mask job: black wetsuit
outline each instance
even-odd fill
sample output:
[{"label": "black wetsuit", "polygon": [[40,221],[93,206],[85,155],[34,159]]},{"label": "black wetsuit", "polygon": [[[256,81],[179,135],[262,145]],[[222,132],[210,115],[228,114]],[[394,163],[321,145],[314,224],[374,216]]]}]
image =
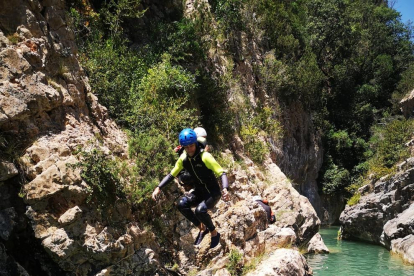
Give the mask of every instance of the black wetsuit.
[{"label": "black wetsuit", "polygon": [[[221,175],[224,189],[228,187],[227,178],[222,168],[208,152],[204,152],[198,145],[196,151],[193,157],[190,157],[184,152],[177,161],[176,165],[169,175],[157,186],[161,188],[166,184],[183,169],[187,170],[190,173],[194,180],[194,190],[188,195],[181,198],[178,204],[178,208],[181,213],[197,227],[202,223],[212,232],[215,228],[207,209],[212,209],[220,199],[222,195],[218,181],[216,177]],[[195,212],[191,211],[191,207],[196,207]]]}]

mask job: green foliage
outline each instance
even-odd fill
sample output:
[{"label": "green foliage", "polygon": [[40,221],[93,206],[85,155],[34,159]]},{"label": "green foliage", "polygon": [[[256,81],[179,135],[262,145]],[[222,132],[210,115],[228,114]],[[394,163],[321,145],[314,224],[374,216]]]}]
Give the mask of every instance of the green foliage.
[{"label": "green foliage", "polygon": [[81,177],[89,186],[89,194],[86,202],[97,206],[100,212],[105,212],[109,206],[113,205],[117,199],[125,198],[124,188],[124,184],[119,174],[119,169],[117,162],[97,148],[95,148],[88,152],[84,151],[79,151],[80,161],[71,167],[82,169],[81,170]]},{"label": "green foliage", "polygon": [[[267,139],[271,139],[275,141],[283,138],[283,130],[279,121],[278,120],[278,110],[273,109],[268,106],[262,105],[259,103],[257,107],[253,110],[246,111],[242,114],[239,114],[240,124],[240,136],[244,143],[244,151],[254,162],[262,164],[266,157],[269,153],[269,149]],[[265,139],[261,141],[260,136]]]},{"label": "green foliage", "polygon": [[227,101],[227,96],[225,92],[228,86],[222,84],[221,80],[215,79],[208,75],[208,72],[203,70],[197,78],[197,83],[200,84],[196,92],[196,99],[200,114],[200,120],[205,127],[209,136],[209,143],[211,142],[222,145],[228,143],[235,130],[235,115],[230,108],[230,105]]},{"label": "green foliage", "polygon": [[412,136],[414,129],[414,125],[412,120],[407,120],[403,119],[401,120],[394,120],[386,124],[385,126],[376,128],[370,141],[371,143],[371,149],[374,153],[368,164],[369,164],[368,172],[369,174],[373,173],[377,179],[392,172],[395,168],[394,167],[397,163],[409,157],[410,153],[405,144]]},{"label": "green foliage", "polygon": [[232,32],[236,30],[243,30],[243,22],[241,13],[243,6],[243,2],[247,1],[235,0],[213,0],[212,3],[212,8],[213,12],[216,16],[219,26],[220,24],[226,33]]},{"label": "green foliage", "polygon": [[252,118],[252,124],[258,128],[266,132],[267,135],[276,139],[281,139],[283,135],[283,130],[281,125],[277,117],[280,113],[276,110],[268,106],[263,106],[259,104],[255,111],[257,115]]},{"label": "green foliage", "polygon": [[[213,149],[211,152],[211,153],[215,158],[218,163],[219,164],[224,168],[226,169],[227,173],[229,173],[233,170],[234,170],[236,165],[232,157],[233,156],[227,155],[229,154],[222,155],[220,152]],[[210,153],[210,150],[209,151]]]},{"label": "green foliage", "polygon": [[317,63],[316,56],[309,50],[311,49],[306,49],[305,53],[300,57],[299,61],[292,65],[289,70],[290,71],[291,81],[284,89],[289,92],[290,96],[292,94],[294,99],[299,99],[305,106],[309,107],[313,106],[314,108],[319,107],[319,103],[321,96],[321,86],[323,79],[323,75]]},{"label": "green foliage", "polygon": [[8,35],[7,34],[7,38],[12,45],[15,45],[21,41],[21,40],[18,34],[16,33]]},{"label": "green foliage", "polygon": [[354,194],[348,201],[347,203],[350,207],[351,206],[358,204],[358,203],[360,199],[361,195],[360,193],[358,193]]},{"label": "green foliage", "polygon": [[264,29],[266,38],[270,44],[271,49],[274,49],[276,58],[285,61],[296,61],[300,56],[304,48],[304,26],[306,26],[306,6],[303,4],[307,2],[302,0],[296,1],[284,1],[262,0],[257,0],[252,3],[256,8],[257,16],[260,18],[259,23],[262,29]]},{"label": "green foliage", "polygon": [[243,254],[236,250],[231,250],[229,253],[229,261],[226,267],[230,274],[233,276],[241,275],[243,267]]},{"label": "green foliage", "polygon": [[405,94],[406,94],[413,90],[414,88],[414,82],[412,81],[414,78],[414,63],[413,61],[403,73],[402,73],[400,82],[398,84],[398,90]]},{"label": "green foliage", "polygon": [[184,126],[194,125],[199,120],[195,114],[195,110],[187,107],[194,95],[197,85],[194,81],[194,75],[189,72],[178,65],[173,65],[169,55],[164,55],[162,61],[149,69],[147,73],[138,85],[134,85],[131,89],[132,98],[130,102],[134,102],[134,106],[130,110],[127,119],[131,129],[138,132],[151,128],[155,128],[165,135],[170,139],[175,136]]},{"label": "green foliage", "polygon": [[[396,86],[405,70],[413,59],[413,45],[409,41],[411,30],[400,22],[398,13],[383,4],[372,1],[317,0],[308,2],[309,20],[307,27],[311,46],[316,56],[317,63],[325,77],[323,93],[321,97],[325,102],[327,112],[326,117],[328,124],[322,124],[327,128],[325,134],[325,162],[321,174],[329,176],[336,175],[341,179],[344,174],[339,172],[348,171],[351,179],[357,179],[358,175],[366,173],[366,162],[372,149],[368,150],[369,131],[380,111],[390,108],[390,97],[394,93],[394,106],[401,97],[401,92],[395,92]],[[377,160],[378,164],[386,160]],[[332,170],[339,173],[332,174]],[[398,111],[395,106],[394,111]]]},{"label": "green foliage", "polygon": [[150,196],[153,190],[158,184],[158,180],[165,176],[168,168],[170,168],[176,158],[176,156],[172,150],[173,146],[166,137],[160,134],[155,129],[151,129],[147,132],[131,134],[128,142],[129,148],[129,157],[135,160],[135,165],[130,174],[133,176],[132,181],[135,184],[129,188],[129,194],[131,201],[136,205],[147,206],[151,201]]},{"label": "green foliage", "polygon": [[408,66],[408,67],[401,75],[401,79],[398,84],[397,88],[392,95],[391,102],[393,105],[393,111],[394,113],[398,113],[400,109],[400,105],[399,104],[402,99],[409,93],[414,89],[414,82],[412,81],[414,78],[414,62]]},{"label": "green foliage", "polygon": [[260,76],[260,81],[261,83],[267,91],[279,91],[287,81],[287,69],[288,71],[287,65],[280,60],[276,59],[274,51],[269,51],[264,57],[263,65],[258,67],[258,73]]},{"label": "green foliage", "polygon": [[255,162],[260,164],[264,161],[266,156],[269,152],[266,143],[258,139],[258,135],[261,130],[252,124],[250,122],[249,124],[241,126],[240,133],[241,137],[244,142],[244,149],[246,154]]},{"label": "green foliage", "polygon": [[108,27],[110,37],[115,38],[121,38],[123,34],[123,30],[122,23],[127,19],[134,18],[138,18],[142,17],[145,12],[141,9],[141,5],[140,0],[110,0],[104,3],[107,4],[101,9],[100,14],[104,23]]},{"label": "green foliage", "polygon": [[195,21],[183,18],[181,20],[172,22],[154,22],[154,26],[150,28],[149,33],[151,33],[150,39],[152,43],[145,48],[145,55],[148,56],[154,55],[159,56],[164,53],[168,53],[174,61],[179,62],[182,64],[190,64],[196,62],[204,61],[205,58],[204,47],[198,32],[198,27]]},{"label": "green foliage", "polygon": [[194,268],[190,270],[187,275],[190,276],[196,276],[198,274],[198,270],[195,268]]},{"label": "green foliage", "polygon": [[[392,169],[392,163],[404,157],[390,152],[401,149],[372,142],[369,148],[370,129],[382,113],[398,111],[397,102],[412,88],[413,68],[413,57],[412,29],[402,24],[398,13],[379,1],[316,0],[312,1],[234,0],[210,0],[211,12],[200,4],[194,19],[186,19],[180,14],[154,22],[149,16],[145,21],[150,23],[140,29],[142,35],[137,36],[133,19],[142,16],[144,11],[138,0],[107,1],[98,5],[94,11],[83,1],[73,0],[72,16],[84,67],[89,77],[92,88],[117,122],[131,131],[130,155],[137,160],[137,167],[131,173],[138,183],[132,191],[138,201],[144,197],[171,164],[169,148],[175,144],[177,134],[182,128],[202,123],[209,134],[209,142],[226,145],[233,133],[238,131],[245,144],[246,152],[254,162],[261,163],[269,152],[267,142],[282,138],[283,132],[278,119],[280,115],[276,101],[283,109],[298,101],[311,113],[318,131],[323,134],[324,148],[324,164],[319,178],[322,190],[328,193],[342,192],[344,188],[369,171],[380,175]],[[254,64],[257,92],[266,92],[266,102],[253,109],[247,98],[240,70],[233,70],[244,64]],[[249,47],[241,47],[241,42],[257,46],[266,53],[263,60],[251,55]],[[221,76],[207,61],[217,58],[217,66],[223,68]],[[163,161],[155,147],[160,147],[159,152],[169,152]],[[147,151],[157,157],[153,160],[145,157]],[[227,98],[237,99],[228,104]],[[139,37],[144,39],[129,42]]]},{"label": "green foliage", "polygon": [[102,103],[107,107],[111,116],[116,119],[119,124],[126,125],[126,113],[133,108],[133,95],[131,90],[134,83],[142,79],[145,74],[147,67],[141,58],[140,58],[133,52],[128,50],[126,46],[117,44],[113,39],[110,38],[104,41],[97,40],[89,43],[84,49],[88,56],[84,55],[82,61],[88,73],[90,82],[94,92]]},{"label": "green foliage", "polygon": [[380,124],[372,129],[373,134],[370,140],[370,147],[366,150],[365,155],[366,161],[355,167],[356,175],[346,190],[353,195],[348,202],[349,205],[357,203],[359,199],[358,189],[367,183],[367,178],[371,181],[375,181],[386,175],[390,176],[396,173],[396,165],[410,156],[410,150],[404,145],[412,137],[414,129],[414,123],[412,119],[401,119],[391,117],[387,123],[384,119],[382,124]]},{"label": "green foliage", "polygon": [[340,167],[333,163],[329,163],[329,168],[325,170],[322,180],[323,186],[322,191],[326,194],[332,194],[338,191],[340,191],[348,185],[350,184],[350,175],[349,171],[345,169]]}]

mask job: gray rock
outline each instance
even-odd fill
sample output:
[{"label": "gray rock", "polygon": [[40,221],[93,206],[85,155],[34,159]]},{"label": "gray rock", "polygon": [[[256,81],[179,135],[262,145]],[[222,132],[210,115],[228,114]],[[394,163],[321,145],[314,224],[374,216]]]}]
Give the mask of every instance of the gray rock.
[{"label": "gray rock", "polygon": [[384,226],[384,234],[386,241],[390,241],[395,239],[402,238],[406,236],[414,234],[414,203],[407,209],[397,217],[393,219],[388,221]]},{"label": "gray rock", "polygon": [[413,250],[411,246],[411,238],[407,238],[414,234],[414,203],[412,203],[414,192],[414,179],[413,162],[410,158],[406,163],[400,165],[401,171],[394,176],[385,178],[375,183],[375,187],[373,192],[366,195],[362,196],[358,204],[351,206],[346,206],[340,217],[342,236],[344,238],[356,238],[380,244],[394,251],[403,256],[406,260],[411,260],[411,255]]},{"label": "gray rock", "polygon": [[16,224],[15,220],[17,219],[17,214],[13,207],[12,207],[0,211],[0,238],[7,241],[12,233],[13,229]]},{"label": "gray rock", "polygon": [[414,88],[410,93],[405,96],[400,102],[400,104],[401,110],[406,118],[412,117],[414,114],[413,115],[414,107]]},{"label": "gray rock", "polygon": [[411,264],[414,264],[414,235],[409,235],[402,238],[392,240],[391,246],[391,250],[395,253],[401,255],[404,260]]},{"label": "gray rock", "polygon": [[329,250],[324,243],[324,242],[321,235],[318,233],[314,235],[314,236],[309,242],[307,249],[308,253],[329,253]]},{"label": "gray rock", "polygon": [[11,178],[17,175],[18,174],[18,170],[17,169],[14,165],[13,163],[5,162],[0,162],[0,182]]},{"label": "gray rock", "polygon": [[63,225],[67,225],[74,222],[77,219],[81,216],[82,212],[82,210],[77,206],[74,207],[66,211],[58,220],[59,223]]},{"label": "gray rock", "polygon": [[246,276],[303,276],[312,275],[312,271],[308,265],[305,259],[298,251],[290,249],[278,249],[267,259],[262,262],[253,272],[246,274]]},{"label": "gray rock", "polygon": [[3,244],[0,241],[0,276],[8,276],[12,275],[25,276],[30,276],[24,268],[10,256],[8,255],[6,250]]}]

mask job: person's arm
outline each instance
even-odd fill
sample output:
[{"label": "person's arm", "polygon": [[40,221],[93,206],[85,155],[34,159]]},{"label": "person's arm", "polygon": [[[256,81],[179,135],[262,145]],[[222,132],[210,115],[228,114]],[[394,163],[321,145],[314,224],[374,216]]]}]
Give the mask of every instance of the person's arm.
[{"label": "person's arm", "polygon": [[217,162],[211,154],[207,152],[203,152],[202,159],[206,166],[208,168],[213,171],[213,172],[216,176],[217,177],[221,177],[222,184],[223,188],[223,200],[225,200],[226,201],[230,199],[228,192],[228,180],[226,174],[224,170]]},{"label": "person's arm", "polygon": [[221,176],[221,179],[223,188],[222,192],[223,190],[223,200],[227,201],[231,198],[230,197],[228,193],[228,180],[225,172],[223,172]]},{"label": "person's arm", "polygon": [[210,169],[214,173],[216,177],[220,177],[224,172],[224,170],[217,162],[212,155],[208,152],[203,152],[202,155],[202,160],[208,169]]},{"label": "person's arm", "polygon": [[154,190],[152,194],[152,196],[153,200],[157,200],[157,197],[161,190],[161,188],[165,186],[173,180],[183,168],[183,165],[181,157],[177,160],[177,161],[174,168],[172,170],[167,176],[163,178],[163,179],[159,184]]},{"label": "person's arm", "polygon": [[221,176],[221,180],[223,188],[224,189],[228,189],[228,180],[227,176],[225,172],[223,172]]}]

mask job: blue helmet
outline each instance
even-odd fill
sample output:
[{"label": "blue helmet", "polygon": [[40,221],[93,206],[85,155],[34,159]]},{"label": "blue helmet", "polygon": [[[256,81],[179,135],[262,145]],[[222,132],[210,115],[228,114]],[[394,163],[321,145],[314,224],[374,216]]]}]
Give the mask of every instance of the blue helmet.
[{"label": "blue helmet", "polygon": [[182,130],[179,135],[179,142],[181,146],[187,146],[193,144],[197,142],[197,136],[193,129],[190,128],[186,128]]}]

